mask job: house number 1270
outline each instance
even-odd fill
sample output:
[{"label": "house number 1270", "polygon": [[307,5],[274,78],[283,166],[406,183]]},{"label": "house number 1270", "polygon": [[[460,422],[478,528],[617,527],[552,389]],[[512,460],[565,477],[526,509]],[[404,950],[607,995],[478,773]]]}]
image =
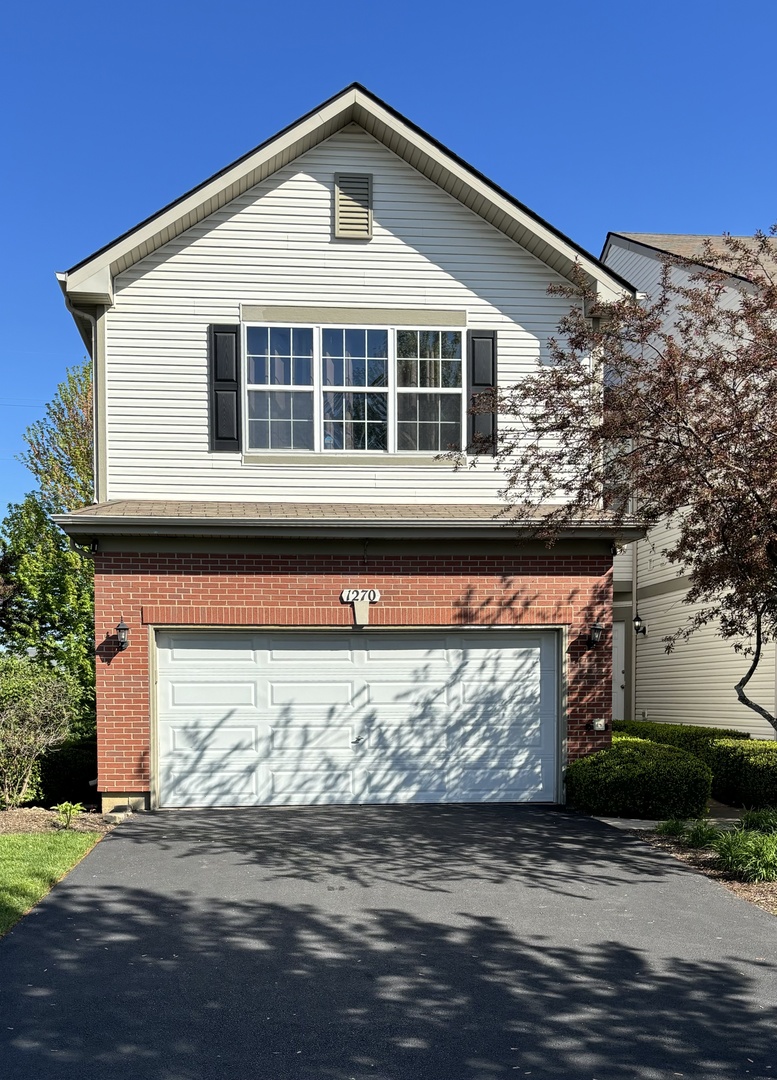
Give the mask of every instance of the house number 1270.
[{"label": "house number 1270", "polygon": [[381,595],[379,590],[375,589],[344,589],[341,593],[340,599],[344,603],[364,602],[375,603],[379,601]]}]

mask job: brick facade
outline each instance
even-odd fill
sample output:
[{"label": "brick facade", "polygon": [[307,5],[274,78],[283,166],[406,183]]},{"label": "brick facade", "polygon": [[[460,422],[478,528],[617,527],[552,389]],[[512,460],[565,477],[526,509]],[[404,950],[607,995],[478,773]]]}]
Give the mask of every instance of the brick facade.
[{"label": "brick facade", "polygon": [[[595,650],[587,647],[588,627],[596,620],[608,628],[612,625],[611,557],[600,555],[554,555],[551,551],[542,555],[400,555],[394,556],[243,554],[98,553],[95,557],[99,786],[101,792],[139,793],[149,791],[151,740],[150,638],[153,626],[351,626],[353,611],[338,600],[343,587],[379,588],[382,600],[370,610],[370,624],[396,627],[486,625],[566,627],[567,747],[569,760],[609,743],[609,733],[595,734],[587,726],[593,718],[611,716],[611,655],[609,634]],[[121,615],[130,628],[130,647],[122,653],[116,650],[115,627]]]}]

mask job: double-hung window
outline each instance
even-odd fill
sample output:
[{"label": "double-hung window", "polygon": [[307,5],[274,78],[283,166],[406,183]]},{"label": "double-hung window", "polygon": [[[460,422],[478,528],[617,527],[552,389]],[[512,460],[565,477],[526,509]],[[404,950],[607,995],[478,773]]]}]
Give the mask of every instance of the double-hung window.
[{"label": "double-hung window", "polygon": [[247,325],[245,329],[245,353],[247,361],[247,446],[250,451],[315,451],[335,456],[339,453],[434,453],[462,449],[465,412],[463,389],[464,339],[461,330],[417,328]]}]

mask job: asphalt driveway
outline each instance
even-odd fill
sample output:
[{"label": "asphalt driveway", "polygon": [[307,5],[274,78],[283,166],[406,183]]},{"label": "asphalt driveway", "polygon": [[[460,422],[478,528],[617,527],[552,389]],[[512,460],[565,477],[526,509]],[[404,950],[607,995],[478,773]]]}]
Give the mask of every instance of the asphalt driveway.
[{"label": "asphalt driveway", "polygon": [[121,825],[0,944],[0,1075],[3,1080],[309,1080],[492,1080],[503,1077],[583,1080],[764,1077],[777,1075],[777,921],[663,854],[608,826],[552,810],[510,806],[412,806],[170,812],[141,816]]}]

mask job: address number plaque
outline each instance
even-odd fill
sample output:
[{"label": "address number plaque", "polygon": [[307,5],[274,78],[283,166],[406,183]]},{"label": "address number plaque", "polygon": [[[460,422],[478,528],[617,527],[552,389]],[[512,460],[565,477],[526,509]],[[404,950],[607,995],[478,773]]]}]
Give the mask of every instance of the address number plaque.
[{"label": "address number plaque", "polygon": [[381,597],[379,589],[363,589],[347,588],[342,590],[340,596],[341,602],[348,604],[358,602],[377,603]]}]

